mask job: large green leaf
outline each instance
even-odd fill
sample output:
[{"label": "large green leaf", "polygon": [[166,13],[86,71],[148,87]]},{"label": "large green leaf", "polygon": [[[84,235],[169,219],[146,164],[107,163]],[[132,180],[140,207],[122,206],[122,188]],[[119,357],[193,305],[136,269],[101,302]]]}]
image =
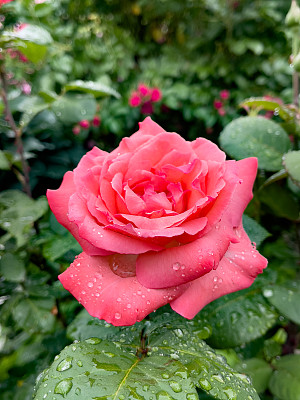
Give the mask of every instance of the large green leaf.
[{"label": "large green leaf", "polygon": [[33,225],[33,222],[40,218],[48,209],[48,204],[45,197],[41,197],[36,200],[30,198],[22,192],[15,190],[8,190],[0,193],[0,227],[9,233],[11,237],[15,238],[17,242],[17,246],[21,246],[26,242],[26,238]]},{"label": "large green leaf", "polygon": [[270,328],[274,325],[277,319],[277,313],[273,307],[269,305],[261,293],[261,289],[254,286],[252,288],[233,293],[216,300],[208,305],[198,314],[198,318],[203,318],[213,327],[211,336],[208,340],[208,343],[217,348],[228,348],[237,346],[251,341],[261,336]]},{"label": "large green leaf", "polygon": [[117,98],[120,98],[120,94],[115,90],[108,86],[100,82],[88,81],[76,80],[76,81],[66,84],[64,88],[67,91],[77,91],[89,93],[96,97],[96,98],[105,96],[109,96],[111,95]]},{"label": "large green leaf", "polygon": [[29,24],[26,24],[25,26],[20,29],[19,29],[12,31],[6,31],[2,33],[4,37],[5,36],[11,38],[18,39],[27,42],[27,41],[33,43],[40,45],[48,45],[53,42],[53,40],[49,32],[45,29],[40,26],[33,25]]},{"label": "large green leaf", "polygon": [[222,148],[232,157],[236,159],[242,159],[248,157],[257,157],[259,168],[271,171],[276,171],[281,169],[282,163],[282,156],[291,149],[291,144],[288,135],[281,126],[274,122],[262,117],[242,117],[233,121],[227,125],[220,135],[220,143]]},{"label": "large green leaf", "polygon": [[96,112],[96,108],[97,104],[93,96],[89,95],[73,95],[69,94],[61,97],[54,101],[50,104],[50,108],[52,109],[59,120],[66,124],[74,124],[84,119],[91,120],[94,116]]},{"label": "large green leaf", "polygon": [[299,186],[300,186],[300,152],[299,150],[297,151],[291,151],[284,155],[283,160],[283,164],[286,170],[293,181],[293,182]]},{"label": "large green leaf", "polygon": [[144,353],[139,349],[138,336],[134,342],[126,343],[126,336],[121,334],[120,339],[110,342],[96,338],[91,338],[79,343],[75,343],[63,350],[60,356],[56,358],[49,370],[45,371],[37,383],[34,400],[44,399],[45,394],[59,394],[68,399],[77,399],[79,395],[89,398],[99,400],[127,399],[131,398],[149,400],[154,399],[163,400],[182,399],[197,400],[198,396],[195,387],[199,387],[216,398],[222,400],[234,399],[239,400],[255,400],[259,399],[249,380],[245,375],[237,373],[228,366],[222,356],[217,355],[193,332],[192,328],[174,328],[162,327],[152,330],[148,337],[149,341]]},{"label": "large green leaf", "polygon": [[300,283],[293,281],[295,282],[290,282],[283,285],[276,285],[268,287],[264,289],[263,293],[270,303],[278,309],[282,315],[291,320],[297,324],[300,324]]},{"label": "large green leaf", "polygon": [[288,355],[281,358],[275,362],[274,367],[276,369],[272,376],[270,381],[269,388],[273,395],[277,397],[281,400],[300,400],[300,355]]},{"label": "large green leaf", "polygon": [[256,243],[256,246],[259,246],[266,238],[270,236],[270,234],[266,229],[256,222],[256,221],[245,214],[243,216],[243,224],[244,228],[248,235],[251,241]]},{"label": "large green leaf", "polygon": [[250,98],[246,100],[245,100],[238,106],[242,107],[256,109],[257,111],[264,110],[273,111],[275,116],[280,116],[284,121],[288,121],[294,118],[294,113],[286,106],[281,104],[274,100],[270,100],[263,98],[258,98]]}]

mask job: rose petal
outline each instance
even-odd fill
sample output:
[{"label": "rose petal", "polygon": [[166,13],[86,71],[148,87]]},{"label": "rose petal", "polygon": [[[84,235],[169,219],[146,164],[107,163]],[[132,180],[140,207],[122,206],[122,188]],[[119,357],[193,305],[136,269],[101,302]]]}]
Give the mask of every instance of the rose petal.
[{"label": "rose petal", "polygon": [[180,285],[195,279],[207,273],[217,266],[227,250],[231,241],[236,241],[231,225],[221,224],[215,227],[206,235],[190,243],[181,246],[173,247],[157,253],[151,252],[138,256],[136,272],[138,280],[141,284],[149,288],[164,288],[172,286]]},{"label": "rose petal", "polygon": [[[92,316],[106,321],[116,326],[125,326],[134,324],[137,321],[141,321],[143,318],[156,309],[170,302],[184,292],[186,286],[157,290],[144,288],[137,280],[136,277],[132,277],[123,278],[113,273],[109,261],[109,257],[90,257],[85,253],[81,253],[66,271],[59,275],[59,279],[65,288],[70,291],[75,298],[83,305]],[[125,262],[130,262],[131,258],[127,258]]]},{"label": "rose petal", "polygon": [[195,141],[191,142],[191,146],[197,157],[201,160],[224,162],[226,158],[226,154],[222,151],[221,151],[217,145],[210,141],[206,139],[202,138],[197,138]]},{"label": "rose petal", "polygon": [[217,269],[212,271],[191,283],[191,286],[179,297],[170,304],[173,310],[186,318],[192,319],[205,305],[226,294],[247,288],[251,285],[258,274],[262,273],[263,269],[267,266],[267,260],[256,251],[251,244],[250,240],[241,225],[237,231],[240,238],[240,243],[231,243],[225,255],[219,264]]},{"label": "rose petal", "polygon": [[58,222],[70,231],[70,232],[75,238],[77,240],[84,251],[91,255],[107,255],[111,252],[101,249],[97,248],[87,241],[80,236],[78,231],[78,227],[74,223],[70,221],[68,217],[69,209],[69,200],[76,190],[73,178],[74,175],[73,172],[69,171],[64,176],[61,186],[56,190],[47,190],[47,198],[51,209],[55,215]]}]

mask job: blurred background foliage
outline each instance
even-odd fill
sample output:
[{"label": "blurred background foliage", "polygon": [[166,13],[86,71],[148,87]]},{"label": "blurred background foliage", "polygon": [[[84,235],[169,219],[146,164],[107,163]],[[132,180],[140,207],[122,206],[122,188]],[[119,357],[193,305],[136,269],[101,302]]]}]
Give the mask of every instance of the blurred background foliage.
[{"label": "blurred background foliage", "polygon": [[[0,393],[3,400],[31,399],[36,376],[50,364],[57,353],[73,340],[86,339],[85,331],[95,336],[102,324],[82,312],[82,307],[65,291],[57,280],[57,275],[65,269],[81,250],[73,237],[60,226],[50,212],[44,195],[47,188],[57,188],[65,172],[74,168],[84,153],[96,145],[108,151],[117,146],[121,138],[136,131],[138,122],[149,115],[167,131],[176,131],[189,141],[201,136],[221,144],[228,155],[236,159],[254,155],[258,156],[260,165],[253,200],[248,208],[244,223],[249,235],[269,261],[269,268],[253,288],[220,299],[208,306],[199,314],[212,329],[207,343],[225,356],[229,364],[241,372],[249,374],[262,399],[299,400],[299,326],[300,322],[299,247],[299,154],[298,149],[299,127],[298,109],[285,105],[293,102],[290,33],[283,23],[291,2],[286,0],[186,0],[133,0],[16,0],[0,6],[2,95],[5,84],[8,104],[16,125],[15,130],[4,112],[5,102],[0,103],[0,184],[2,191],[0,195],[0,276]],[[140,84],[159,91],[159,97],[146,112],[139,104],[133,105],[132,96],[139,91]],[[278,356],[292,357],[287,364],[278,360]],[[256,122],[258,113],[265,116],[264,123]],[[199,392],[199,398],[208,398],[204,391]],[[244,102],[251,96],[259,99]],[[247,141],[240,134],[246,131]]]}]

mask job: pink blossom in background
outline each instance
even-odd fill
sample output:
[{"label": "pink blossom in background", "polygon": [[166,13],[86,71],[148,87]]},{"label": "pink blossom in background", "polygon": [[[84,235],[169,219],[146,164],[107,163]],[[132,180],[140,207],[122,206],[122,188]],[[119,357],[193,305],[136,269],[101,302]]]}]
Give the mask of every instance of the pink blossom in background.
[{"label": "pink blossom in background", "polygon": [[220,98],[224,100],[227,100],[229,98],[230,94],[231,93],[227,90],[222,90],[220,93]]},{"label": "pink blossom in background", "polygon": [[80,134],[80,132],[81,130],[79,125],[75,125],[72,129],[73,134],[76,135]]},{"label": "pink blossom in background", "polygon": [[219,108],[218,110],[218,114],[221,116],[225,116],[226,114],[226,112],[224,108]]},{"label": "pink blossom in background", "polygon": [[27,82],[23,82],[21,85],[21,89],[24,94],[26,95],[30,95],[31,93],[31,85]]},{"label": "pink blossom in background", "polygon": [[141,112],[143,114],[152,114],[153,112],[153,107],[150,101],[148,101],[143,104],[142,103]]},{"label": "pink blossom in background", "polygon": [[146,85],[142,83],[141,82],[138,86],[138,91],[142,97],[145,97],[151,94],[151,92],[150,88]]},{"label": "pink blossom in background", "polygon": [[221,108],[222,108],[223,104],[222,101],[218,100],[214,100],[214,101],[213,105],[214,103],[214,108],[217,110]]},{"label": "pink blossom in background", "polygon": [[0,0],[0,7],[4,4],[8,3],[14,0]]},{"label": "pink blossom in background", "polygon": [[96,117],[95,115],[92,121],[92,125],[95,127],[96,127],[100,126],[101,122],[101,121],[100,117],[96,115]]},{"label": "pink blossom in background", "polygon": [[81,120],[79,123],[80,126],[84,129],[88,129],[90,125],[90,122],[87,120]]},{"label": "pink blossom in background", "polygon": [[133,91],[129,99],[129,105],[132,107],[138,107],[141,103],[141,99],[138,93],[139,92]]},{"label": "pink blossom in background", "polygon": [[151,97],[151,101],[153,102],[157,102],[161,100],[162,96],[162,94],[159,88],[153,88],[152,90]]}]

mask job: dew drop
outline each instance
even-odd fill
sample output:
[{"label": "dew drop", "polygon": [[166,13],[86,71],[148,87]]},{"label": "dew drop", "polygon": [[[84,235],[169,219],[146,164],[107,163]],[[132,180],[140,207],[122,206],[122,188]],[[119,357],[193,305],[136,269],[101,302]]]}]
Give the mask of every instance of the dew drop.
[{"label": "dew drop", "polygon": [[119,320],[121,318],[121,314],[117,312],[115,314],[115,319]]},{"label": "dew drop", "polygon": [[93,283],[91,282],[90,282],[86,285],[88,285],[88,287],[92,288],[93,287]]},{"label": "dew drop", "polygon": [[61,361],[57,366],[56,370],[60,372],[70,369],[72,366],[72,359],[74,358],[70,357],[67,357],[67,358]]},{"label": "dew drop", "polygon": [[208,380],[204,378],[200,378],[198,382],[201,388],[207,391],[210,391],[212,387],[212,386]]},{"label": "dew drop", "polygon": [[54,393],[59,394],[61,394],[64,398],[67,394],[71,389],[73,385],[72,380],[72,378],[67,378],[62,380],[55,386]]},{"label": "dew drop", "polygon": [[182,387],[179,382],[174,381],[170,381],[169,384],[172,389],[175,393],[179,393],[182,392]]},{"label": "dew drop", "polygon": [[96,338],[88,338],[90,339],[86,339],[85,342],[89,344],[95,345],[101,343],[102,339]]},{"label": "dew drop", "polygon": [[177,262],[172,265],[172,269],[175,271],[178,271],[179,270],[181,266],[180,263]]}]

